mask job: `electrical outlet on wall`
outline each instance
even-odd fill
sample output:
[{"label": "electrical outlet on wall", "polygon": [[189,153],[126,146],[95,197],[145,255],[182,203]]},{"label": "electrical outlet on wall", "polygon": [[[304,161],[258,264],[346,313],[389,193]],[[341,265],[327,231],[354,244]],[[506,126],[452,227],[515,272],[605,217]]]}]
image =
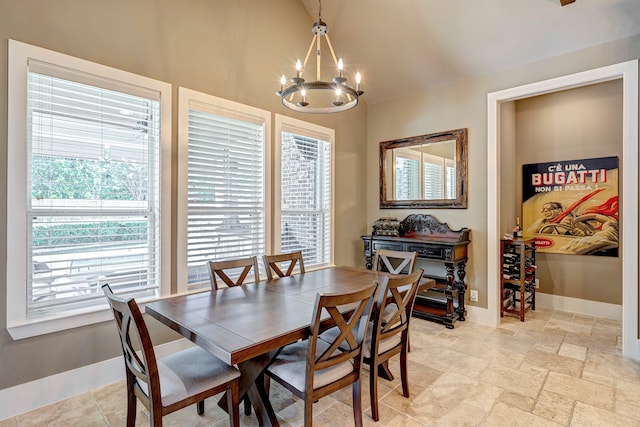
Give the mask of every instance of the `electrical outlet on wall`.
[{"label": "electrical outlet on wall", "polygon": [[470,290],[470,301],[473,302],[478,302],[478,290]]},{"label": "electrical outlet on wall", "polygon": [[540,285],[539,283],[539,279],[537,277],[535,280],[535,288],[538,289]]}]

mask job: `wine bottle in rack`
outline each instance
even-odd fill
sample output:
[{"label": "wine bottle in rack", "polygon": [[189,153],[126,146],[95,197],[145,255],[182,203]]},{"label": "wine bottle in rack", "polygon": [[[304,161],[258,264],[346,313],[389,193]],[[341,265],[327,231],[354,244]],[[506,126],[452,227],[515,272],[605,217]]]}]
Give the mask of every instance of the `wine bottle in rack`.
[{"label": "wine bottle in rack", "polygon": [[513,231],[513,235],[514,239],[520,239],[523,237],[522,228],[520,224],[520,219],[518,216],[516,220],[516,224],[514,227]]}]

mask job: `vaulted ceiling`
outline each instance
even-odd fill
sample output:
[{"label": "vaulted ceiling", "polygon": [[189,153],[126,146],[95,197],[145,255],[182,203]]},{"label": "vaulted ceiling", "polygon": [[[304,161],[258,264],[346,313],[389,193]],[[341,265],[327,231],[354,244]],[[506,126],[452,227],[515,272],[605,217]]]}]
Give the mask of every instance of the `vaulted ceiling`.
[{"label": "vaulted ceiling", "polygon": [[[578,0],[561,7],[561,0],[322,0],[322,19],[328,24],[331,40],[338,55],[353,63],[362,72],[367,103],[372,104],[410,93],[461,80],[502,70],[634,35],[640,34],[640,0]],[[318,0],[300,0],[315,22],[318,16]]]}]

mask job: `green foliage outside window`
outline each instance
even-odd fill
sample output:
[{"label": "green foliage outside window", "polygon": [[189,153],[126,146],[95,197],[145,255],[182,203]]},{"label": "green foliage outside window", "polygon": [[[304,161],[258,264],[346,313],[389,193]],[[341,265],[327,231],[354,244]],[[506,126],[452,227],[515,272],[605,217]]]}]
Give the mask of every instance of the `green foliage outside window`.
[{"label": "green foliage outside window", "polygon": [[[148,179],[146,165],[122,161],[36,156],[32,157],[32,195],[33,199],[102,200],[143,201],[147,199]],[[32,236],[33,247],[71,247],[79,245],[112,243],[126,241],[146,241],[148,236],[147,221],[114,221],[74,222],[72,219],[69,223],[41,224],[34,222]]]},{"label": "green foliage outside window", "polygon": [[120,161],[72,158],[54,158],[42,156],[32,156],[32,197],[36,199],[105,200],[143,201],[147,199],[148,187],[148,173],[146,165]]}]

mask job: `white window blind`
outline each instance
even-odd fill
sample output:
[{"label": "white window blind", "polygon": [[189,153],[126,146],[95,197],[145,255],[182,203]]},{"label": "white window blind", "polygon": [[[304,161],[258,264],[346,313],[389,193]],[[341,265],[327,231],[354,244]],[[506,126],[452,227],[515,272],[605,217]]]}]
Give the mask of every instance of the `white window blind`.
[{"label": "white window blind", "polygon": [[396,200],[414,200],[419,199],[420,188],[420,182],[419,178],[420,174],[420,162],[416,159],[412,159],[400,156],[395,156],[395,196]]},{"label": "white window blind", "polygon": [[444,166],[441,158],[437,157],[430,158],[432,157],[426,157],[423,163],[424,177],[424,198],[430,200],[444,199],[444,186],[445,182],[444,177]]},{"label": "white window blind", "polygon": [[306,136],[286,131],[281,134],[281,252],[302,251],[305,265],[310,267],[328,265],[331,255],[331,214],[332,210],[331,141]]},{"label": "white window blind", "polygon": [[[32,63],[31,70],[52,71],[46,74],[29,71],[27,102],[27,180],[27,242],[27,307],[28,317],[51,311],[105,303],[100,285],[108,282],[116,292],[142,297],[154,295],[159,287],[160,264],[159,199],[160,117],[159,92],[154,97],[138,96],[139,89],[132,86],[129,92],[125,83],[117,86],[124,91],[107,89],[114,83],[87,75],[94,85],[54,76],[64,75],[67,70],[47,64]],[[75,74],[82,81],[82,73]]]},{"label": "white window blind", "polygon": [[189,105],[188,116],[187,229],[187,285],[192,288],[209,284],[207,260],[222,260],[263,254],[265,246],[265,222],[264,121],[221,109],[209,109],[197,103]]},{"label": "white window blind", "polygon": [[456,183],[456,172],[454,160],[446,159],[445,163],[446,167],[446,190],[445,194],[447,199],[456,199],[457,190]]}]

